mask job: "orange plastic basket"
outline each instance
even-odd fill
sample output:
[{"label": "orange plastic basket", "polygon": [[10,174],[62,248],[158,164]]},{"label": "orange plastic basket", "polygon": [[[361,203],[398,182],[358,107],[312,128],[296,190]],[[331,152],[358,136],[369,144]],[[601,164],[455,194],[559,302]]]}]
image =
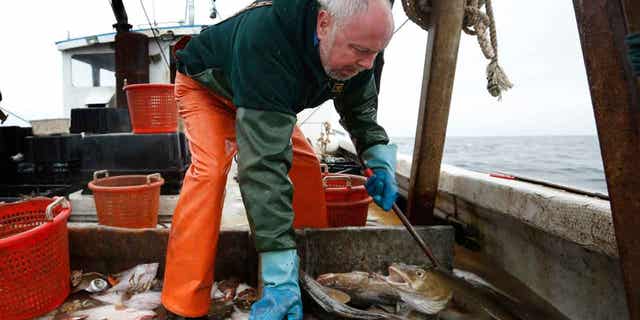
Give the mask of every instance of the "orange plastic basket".
[{"label": "orange plastic basket", "polygon": [[71,212],[70,204],[65,198],[37,198],[19,202],[0,205],[0,318],[7,320],[30,319],[47,313],[62,304],[70,292],[70,269],[67,221]]},{"label": "orange plastic basket", "polygon": [[327,207],[328,218],[330,227],[355,226],[364,226],[366,222],[369,204],[373,200],[368,194],[365,188],[366,178],[357,175],[337,174],[324,173],[323,182]]},{"label": "orange plastic basket", "polygon": [[[164,183],[164,180],[159,173],[148,175],[126,175],[109,177],[109,173],[105,170],[94,172],[94,180],[89,182],[88,186],[93,192],[99,224],[111,226],[133,228],[151,228],[156,227],[159,206],[160,188]],[[103,179],[98,177],[102,175],[106,176]]]},{"label": "orange plastic basket", "polygon": [[123,86],[127,96],[127,100],[133,132],[137,134],[144,133],[159,133],[176,132],[178,127],[178,118],[177,107],[174,95],[174,85],[170,84],[132,84],[132,85]]}]

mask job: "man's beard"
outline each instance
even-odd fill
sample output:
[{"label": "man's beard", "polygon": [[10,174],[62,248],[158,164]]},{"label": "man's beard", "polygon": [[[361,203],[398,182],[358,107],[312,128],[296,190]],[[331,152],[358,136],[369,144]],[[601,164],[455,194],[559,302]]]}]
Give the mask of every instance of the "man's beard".
[{"label": "man's beard", "polygon": [[329,57],[329,53],[332,50],[334,43],[337,30],[337,26],[334,26],[330,32],[327,44],[320,43],[319,48],[319,53],[322,65],[326,75],[332,79],[340,81],[344,81],[348,80],[354,76],[362,70],[357,70],[358,72],[348,75],[341,75],[339,70],[332,70],[327,66]]},{"label": "man's beard", "polygon": [[339,71],[333,71],[327,70],[325,69],[326,74],[332,79],[334,80],[341,81],[346,81],[358,74],[356,73],[355,73],[351,75],[341,75],[337,72]]}]

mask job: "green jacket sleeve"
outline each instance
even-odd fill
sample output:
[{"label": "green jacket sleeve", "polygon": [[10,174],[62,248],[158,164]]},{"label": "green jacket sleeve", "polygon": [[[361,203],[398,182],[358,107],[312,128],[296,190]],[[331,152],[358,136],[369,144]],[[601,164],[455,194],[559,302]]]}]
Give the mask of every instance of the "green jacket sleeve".
[{"label": "green jacket sleeve", "polygon": [[372,71],[369,70],[361,73],[349,81],[345,88],[345,93],[334,99],[334,104],[336,109],[340,116],[340,123],[349,133],[359,155],[371,146],[378,144],[388,144],[389,140],[385,130],[376,122],[377,114],[378,98]]},{"label": "green jacket sleeve", "polygon": [[269,8],[251,10],[244,14],[237,23],[232,49],[232,61],[230,69],[230,79],[233,90],[233,101],[237,108],[236,121],[236,135],[238,150],[238,174],[240,189],[258,252],[281,250],[295,248],[294,230],[292,226],[294,214],[292,206],[293,190],[292,184],[288,176],[293,156],[291,138],[296,119],[293,106],[299,98],[300,87],[298,64],[294,50],[290,49],[276,17]]},{"label": "green jacket sleeve", "polygon": [[241,193],[258,252],[296,248],[293,227],[293,210],[292,206],[293,190],[288,174],[291,167],[293,155],[291,137],[296,120],[295,116],[280,112],[238,108],[236,116],[236,129],[238,152],[238,175]]}]

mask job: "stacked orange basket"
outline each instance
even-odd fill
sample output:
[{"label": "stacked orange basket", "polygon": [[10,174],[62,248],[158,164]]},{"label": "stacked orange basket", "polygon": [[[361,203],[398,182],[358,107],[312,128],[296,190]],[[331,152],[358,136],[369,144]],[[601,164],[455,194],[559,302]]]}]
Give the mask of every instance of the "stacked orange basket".
[{"label": "stacked orange basket", "polygon": [[167,133],[176,132],[178,127],[178,118],[177,105],[174,96],[174,84],[146,84],[134,84],[123,86],[126,94],[132,128],[134,133],[138,134],[153,133]]},{"label": "stacked orange basket", "polygon": [[362,226],[366,225],[369,204],[371,203],[372,199],[368,194],[365,186],[366,178],[361,176],[346,174],[337,174],[329,173],[326,166],[323,166],[322,180],[327,208],[327,213],[330,227],[357,226]]}]

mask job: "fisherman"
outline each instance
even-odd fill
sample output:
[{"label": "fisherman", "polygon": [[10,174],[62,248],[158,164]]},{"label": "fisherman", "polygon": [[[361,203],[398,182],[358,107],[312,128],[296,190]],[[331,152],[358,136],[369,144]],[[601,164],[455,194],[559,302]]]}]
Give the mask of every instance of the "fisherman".
[{"label": "fisherman", "polygon": [[260,261],[260,276],[264,286],[261,298],[252,307],[250,317],[254,319],[302,319],[301,295],[298,281],[299,259],[296,252],[294,226],[328,226],[318,160],[296,124],[296,114],[306,108],[314,108],[331,98],[364,164],[375,173],[367,181],[367,190],[380,207],[388,211],[398,195],[395,179],[396,146],[391,144],[385,131],[376,121],[378,99],[372,69],[376,56],[390,42],[394,26],[389,0],[275,0],[257,1],[236,15],[203,31],[186,44],[178,42],[178,71],[175,82],[175,95],[190,146],[193,161],[186,175],[178,204],[175,210],[168,246],[162,304],[178,317],[202,317],[208,313],[226,179],[234,154],[238,154],[238,181]]}]

